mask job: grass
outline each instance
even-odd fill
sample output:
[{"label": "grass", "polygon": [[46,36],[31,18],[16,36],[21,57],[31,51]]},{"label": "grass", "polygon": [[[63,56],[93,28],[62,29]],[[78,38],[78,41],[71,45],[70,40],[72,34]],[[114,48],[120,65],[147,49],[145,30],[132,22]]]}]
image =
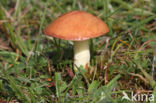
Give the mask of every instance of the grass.
[{"label": "grass", "polygon": [[[85,103],[129,103],[133,102],[126,99],[122,100],[123,92],[126,92],[130,98],[131,96],[131,92],[142,94],[152,94],[156,97],[156,74],[155,70],[156,64],[156,10],[156,4],[155,0],[99,0],[39,0],[1,0],[0,3],[0,103],[11,103],[15,102],[24,103]],[[82,67],[79,68],[79,72],[75,73],[73,70],[73,45],[72,41],[61,40],[44,35],[43,31],[46,26],[61,14],[72,10],[83,10],[91,13],[97,16],[106,22],[110,29],[109,33],[104,36],[90,40],[91,58],[91,67],[86,74]],[[147,100],[143,103],[156,103],[153,101]],[[144,101],[134,101],[138,103],[142,103]]]}]

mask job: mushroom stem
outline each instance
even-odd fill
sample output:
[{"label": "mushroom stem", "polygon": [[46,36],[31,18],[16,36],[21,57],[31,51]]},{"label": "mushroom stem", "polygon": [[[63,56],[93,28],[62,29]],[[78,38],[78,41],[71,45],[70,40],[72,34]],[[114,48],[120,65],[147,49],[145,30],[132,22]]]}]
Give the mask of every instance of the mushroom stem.
[{"label": "mushroom stem", "polygon": [[90,55],[89,44],[88,40],[83,40],[85,41],[74,41],[74,70],[77,71],[77,67],[80,67],[81,65],[85,68],[90,65]]}]

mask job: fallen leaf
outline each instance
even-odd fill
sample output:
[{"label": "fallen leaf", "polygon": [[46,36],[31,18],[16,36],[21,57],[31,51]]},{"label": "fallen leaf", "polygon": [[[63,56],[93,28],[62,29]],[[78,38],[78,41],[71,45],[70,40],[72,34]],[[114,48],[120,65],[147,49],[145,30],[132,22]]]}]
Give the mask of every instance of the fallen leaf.
[{"label": "fallen leaf", "polygon": [[67,72],[70,77],[73,78],[74,76],[74,74],[72,70],[68,67],[66,67]]}]

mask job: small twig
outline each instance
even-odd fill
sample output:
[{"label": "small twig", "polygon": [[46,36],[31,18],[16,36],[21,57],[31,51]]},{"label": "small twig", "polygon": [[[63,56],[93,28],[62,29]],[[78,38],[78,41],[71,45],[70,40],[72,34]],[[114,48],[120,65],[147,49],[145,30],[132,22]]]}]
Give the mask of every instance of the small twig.
[{"label": "small twig", "polygon": [[20,53],[19,49],[16,49],[16,53],[18,54],[15,59],[16,62],[19,58]]},{"label": "small twig", "polygon": [[149,83],[146,81],[149,81],[145,79],[142,75],[133,73],[129,73],[130,75],[138,77],[142,80],[147,84]]},{"label": "small twig", "polygon": [[8,22],[8,20],[0,20],[0,25],[3,23]]},{"label": "small twig", "polygon": [[145,42],[144,42],[138,50],[139,52],[143,47],[144,46],[149,43],[152,42],[156,42],[156,39],[151,39],[153,40],[149,40]]},{"label": "small twig", "polygon": [[78,3],[78,6],[81,11],[83,9],[82,5],[80,1],[76,2]]},{"label": "small twig", "polygon": [[153,31],[156,30],[156,27],[154,27],[149,30]]},{"label": "small twig", "polygon": [[104,76],[105,82],[106,85],[108,83],[107,74],[109,67],[111,64],[111,62],[109,62],[105,67],[104,65],[105,74],[105,78]]},{"label": "small twig", "polygon": [[104,66],[107,67],[103,69],[105,69],[105,75],[104,80],[105,78],[105,84],[109,83],[108,82],[107,77],[108,66]]},{"label": "small twig", "polygon": [[50,61],[48,59],[48,69],[50,76],[52,72],[52,70],[50,65]]},{"label": "small twig", "polygon": [[129,47],[130,46],[127,42],[122,40],[119,38],[119,41],[128,46]]},{"label": "small twig", "polygon": [[8,11],[2,6],[1,7],[5,14],[7,18],[8,18],[12,21],[16,21],[14,19]]},{"label": "small twig", "polygon": [[110,38],[109,37],[105,37],[107,38],[103,38],[106,39],[99,45],[104,45],[102,44],[106,43],[105,46],[105,48],[101,51],[101,55],[105,55],[104,54],[108,48]]},{"label": "small twig", "polygon": [[137,95],[138,94],[145,93],[152,93],[154,91],[150,90],[136,90]]}]

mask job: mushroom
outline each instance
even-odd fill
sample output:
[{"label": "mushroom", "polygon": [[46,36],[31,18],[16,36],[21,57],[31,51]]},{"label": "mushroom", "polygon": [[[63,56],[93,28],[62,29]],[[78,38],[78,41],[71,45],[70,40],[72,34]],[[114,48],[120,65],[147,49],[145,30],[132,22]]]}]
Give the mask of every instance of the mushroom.
[{"label": "mushroom", "polygon": [[45,34],[61,39],[74,41],[74,68],[76,71],[78,66],[79,68],[81,65],[85,68],[87,68],[90,64],[90,54],[89,43],[89,39],[97,37],[107,33],[109,30],[105,22],[104,22],[100,19],[97,17],[92,15],[92,14],[82,11],[76,10],[77,11],[72,11],[65,14],[59,17],[55,20],[48,26],[44,29]]}]

